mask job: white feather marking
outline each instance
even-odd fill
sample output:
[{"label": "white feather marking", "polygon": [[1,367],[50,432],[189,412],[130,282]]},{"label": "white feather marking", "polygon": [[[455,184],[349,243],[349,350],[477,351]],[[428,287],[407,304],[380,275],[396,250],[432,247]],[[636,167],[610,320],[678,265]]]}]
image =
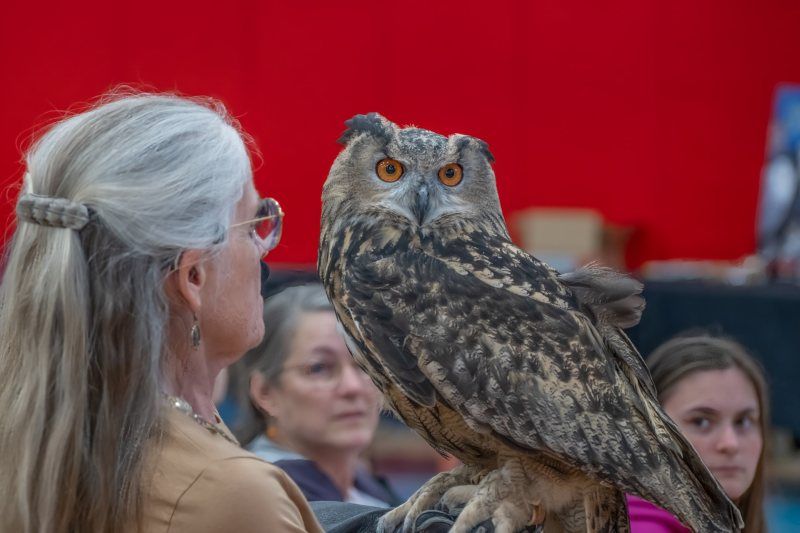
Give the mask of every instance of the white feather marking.
[{"label": "white feather marking", "polygon": [[531,297],[535,300],[545,303],[549,304],[551,303],[550,298],[542,293],[537,291],[531,294]]},{"label": "white feather marking", "polygon": [[529,284],[528,287],[510,284],[507,286],[507,290],[512,293],[525,297],[530,296],[530,292],[528,289],[530,288]]},{"label": "white feather marking", "polygon": [[502,281],[496,279],[490,276],[486,276],[485,271],[475,271],[474,274],[479,280],[490,286],[497,288],[503,288],[503,284]]},{"label": "white feather marking", "polygon": [[[350,243],[352,236],[352,232],[348,230],[344,232],[346,233],[345,234],[341,248],[342,253],[349,248]],[[331,239],[331,246],[333,246],[334,239]]]}]

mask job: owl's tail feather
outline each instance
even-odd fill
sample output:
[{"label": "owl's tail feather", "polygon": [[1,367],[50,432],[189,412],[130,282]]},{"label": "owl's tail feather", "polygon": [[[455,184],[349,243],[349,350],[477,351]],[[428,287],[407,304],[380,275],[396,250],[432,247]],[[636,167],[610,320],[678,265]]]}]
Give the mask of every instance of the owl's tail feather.
[{"label": "owl's tail feather", "polygon": [[565,284],[570,287],[580,301],[585,305],[603,322],[621,328],[630,328],[639,322],[646,302],[640,295],[643,289],[642,283],[629,276],[609,268],[591,263],[572,272],[559,275],[559,279]]},{"label": "owl's tail feather", "polygon": [[545,519],[543,531],[549,533],[630,533],[630,527],[626,500],[622,491],[602,485],[596,485],[580,496],[574,502],[555,513],[549,513]]},{"label": "owl's tail feather", "polygon": [[630,527],[626,500],[622,491],[603,487],[598,487],[584,496],[584,504],[586,516],[586,531],[593,533],[630,533]]}]

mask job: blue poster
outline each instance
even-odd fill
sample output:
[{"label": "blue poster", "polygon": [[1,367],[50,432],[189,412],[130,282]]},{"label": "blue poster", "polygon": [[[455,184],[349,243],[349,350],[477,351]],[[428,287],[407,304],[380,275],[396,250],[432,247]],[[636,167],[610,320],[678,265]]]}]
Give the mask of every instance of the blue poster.
[{"label": "blue poster", "polygon": [[800,173],[797,166],[800,161],[800,85],[781,85],[776,89],[772,116],[768,134],[766,159],[762,180],[758,219],[758,241],[759,253],[772,264],[775,275],[782,278],[797,278],[800,272]]}]

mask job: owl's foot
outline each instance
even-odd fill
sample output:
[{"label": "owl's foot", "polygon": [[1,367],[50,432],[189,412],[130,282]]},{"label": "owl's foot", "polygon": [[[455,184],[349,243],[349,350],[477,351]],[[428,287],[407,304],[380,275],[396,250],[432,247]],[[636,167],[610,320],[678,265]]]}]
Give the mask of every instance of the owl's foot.
[{"label": "owl's foot", "polygon": [[437,508],[452,514],[458,514],[463,508],[475,495],[479,489],[479,485],[474,484],[462,485],[452,487],[446,491],[437,504]]},{"label": "owl's foot", "polygon": [[529,479],[519,460],[510,460],[500,468],[492,472],[484,478],[475,494],[460,513],[451,530],[454,533],[467,533],[480,524],[490,519],[496,533],[516,533],[532,525],[542,524],[545,518],[543,509],[535,501],[535,495],[531,493]]},{"label": "owl's foot", "polygon": [[378,530],[387,533],[393,533],[397,531],[410,532],[414,530],[413,525],[420,514],[427,510],[432,509],[438,502],[451,509],[463,506],[474,493],[474,488],[483,475],[483,471],[475,467],[465,465],[461,465],[450,471],[441,473],[433,477],[421,487],[403,504],[382,516],[378,524]]}]

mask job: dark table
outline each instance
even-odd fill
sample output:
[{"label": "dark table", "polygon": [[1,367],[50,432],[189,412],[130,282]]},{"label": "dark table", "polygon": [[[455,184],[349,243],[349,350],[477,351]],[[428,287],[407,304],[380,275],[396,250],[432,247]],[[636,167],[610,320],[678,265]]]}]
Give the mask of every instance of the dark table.
[{"label": "dark table", "polygon": [[776,284],[753,286],[736,286],[704,282],[666,282],[646,281],[644,293],[647,305],[639,325],[629,330],[628,334],[645,357],[661,343],[676,334],[694,328],[701,328],[713,334],[724,334],[742,343],[764,365],[771,390],[772,423],[790,429],[796,438],[800,438],[800,285]]}]

